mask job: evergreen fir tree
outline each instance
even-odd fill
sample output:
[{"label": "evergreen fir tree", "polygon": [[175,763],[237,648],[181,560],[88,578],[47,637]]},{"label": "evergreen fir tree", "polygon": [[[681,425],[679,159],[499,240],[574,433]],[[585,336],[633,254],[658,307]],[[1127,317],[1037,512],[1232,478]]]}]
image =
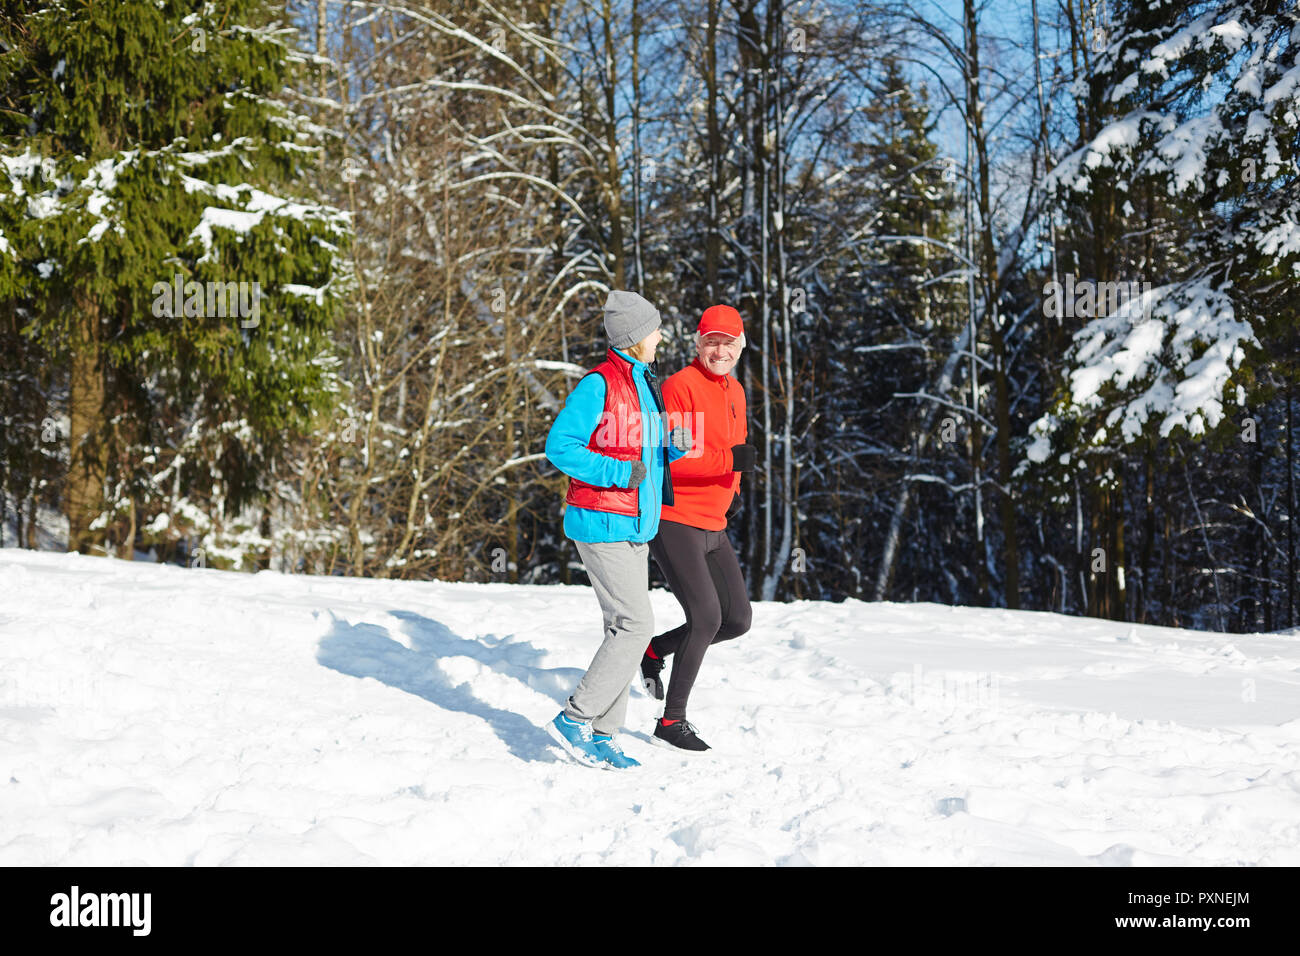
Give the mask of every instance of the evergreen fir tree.
[{"label": "evergreen fir tree", "polygon": [[267,461],[335,388],[327,336],[347,277],[339,253],[349,234],[346,215],[294,192],[294,180],[318,152],[318,130],[278,99],[305,61],[293,48],[294,31],[277,23],[277,6],[264,0],[231,0],[221,4],[158,0],[86,4],[12,1],[0,6],[0,301],[67,377],[68,470],[62,496],[71,549],[99,552],[114,521],[129,555],[139,504],[153,528],[174,527],[185,511],[200,531],[257,497]]}]

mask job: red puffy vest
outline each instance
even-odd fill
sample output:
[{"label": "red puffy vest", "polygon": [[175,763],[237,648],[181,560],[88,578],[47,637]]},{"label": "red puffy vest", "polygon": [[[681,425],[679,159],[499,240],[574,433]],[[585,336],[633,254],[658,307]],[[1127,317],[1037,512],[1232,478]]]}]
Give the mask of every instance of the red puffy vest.
[{"label": "red puffy vest", "polygon": [[[642,433],[641,404],[632,373],[632,366],[610,349],[606,359],[587,374],[599,374],[605,379],[606,391],[604,411],[586,447],[596,452],[624,461],[639,461],[642,456]],[[631,516],[639,515],[637,488],[597,487],[570,476],[565,502],[582,508]]]}]

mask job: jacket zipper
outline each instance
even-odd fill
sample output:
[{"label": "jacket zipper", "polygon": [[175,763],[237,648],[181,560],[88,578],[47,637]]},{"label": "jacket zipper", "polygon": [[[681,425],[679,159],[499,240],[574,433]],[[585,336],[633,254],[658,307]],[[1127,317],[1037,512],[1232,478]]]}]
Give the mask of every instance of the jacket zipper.
[{"label": "jacket zipper", "polygon": [[[640,533],[640,521],[641,515],[640,496],[640,484],[637,485],[636,492],[636,515],[634,521],[634,535],[639,537]],[[639,392],[635,387],[635,369],[633,369],[634,392],[637,392],[638,404],[640,404],[640,399]],[[648,377],[646,381],[648,390],[650,390],[653,398],[653,389],[650,387]],[[644,440],[644,420],[643,422],[643,442]],[[647,469],[647,477],[649,477],[649,469]],[[642,460],[639,456],[637,460]]]}]

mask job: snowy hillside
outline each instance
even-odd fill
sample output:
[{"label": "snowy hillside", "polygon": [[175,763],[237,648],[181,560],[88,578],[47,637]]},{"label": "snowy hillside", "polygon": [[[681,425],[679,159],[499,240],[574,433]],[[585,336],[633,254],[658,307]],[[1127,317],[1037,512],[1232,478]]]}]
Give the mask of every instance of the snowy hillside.
[{"label": "snowy hillside", "polygon": [[[230,573],[7,549],[0,552],[0,865],[453,864],[1300,864],[1300,644],[1293,635],[1230,636],[1023,612],[859,602],[756,605],[751,634],[709,651],[689,715],[715,750],[688,757],[649,744],[656,703],[634,689],[624,745],[645,766],[627,774],[586,769],[564,760],[541,728],[572,689],[595,648],[600,625],[597,603],[588,588],[398,582]],[[673,596],[660,590],[652,596],[660,631],[682,620]]]}]

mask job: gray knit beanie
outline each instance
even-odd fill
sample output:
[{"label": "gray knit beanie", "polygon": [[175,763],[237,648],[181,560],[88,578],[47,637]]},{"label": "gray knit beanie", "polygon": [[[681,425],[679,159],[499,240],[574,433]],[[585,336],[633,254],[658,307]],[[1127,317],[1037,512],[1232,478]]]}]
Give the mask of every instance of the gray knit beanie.
[{"label": "gray knit beanie", "polygon": [[631,291],[614,290],[609,293],[604,309],[604,325],[611,348],[625,349],[642,341],[661,325],[660,312],[641,296]]}]

